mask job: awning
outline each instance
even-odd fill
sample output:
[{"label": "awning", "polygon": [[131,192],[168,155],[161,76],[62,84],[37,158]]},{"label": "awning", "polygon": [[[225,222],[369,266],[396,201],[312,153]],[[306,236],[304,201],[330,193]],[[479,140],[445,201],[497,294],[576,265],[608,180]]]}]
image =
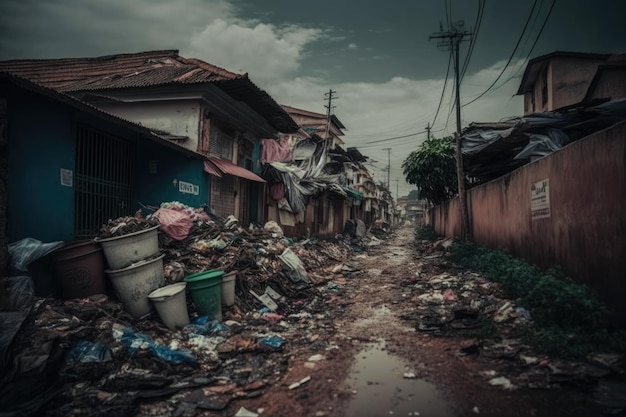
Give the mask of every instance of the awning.
[{"label": "awning", "polygon": [[209,160],[205,160],[204,163],[204,171],[210,174],[218,177],[222,177],[221,173],[215,164]]},{"label": "awning", "polygon": [[353,198],[358,201],[362,200],[363,197],[362,194],[357,191],[347,187],[344,187],[344,189],[347,193],[347,194]]},{"label": "awning", "polygon": [[[258,182],[265,182],[267,181],[252,172],[229,161],[224,159],[212,156],[208,156],[208,161],[214,164],[218,168],[221,173],[226,174],[237,176],[246,179]],[[206,162],[205,164],[205,171],[206,169]]]}]

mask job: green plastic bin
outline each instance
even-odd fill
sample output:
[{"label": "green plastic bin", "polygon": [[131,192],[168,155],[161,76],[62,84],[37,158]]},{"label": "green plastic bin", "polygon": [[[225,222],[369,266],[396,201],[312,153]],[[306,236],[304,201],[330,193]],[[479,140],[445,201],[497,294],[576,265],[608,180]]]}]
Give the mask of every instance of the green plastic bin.
[{"label": "green plastic bin", "polygon": [[200,315],[205,315],[215,320],[222,321],[221,296],[221,287],[224,271],[220,270],[210,270],[188,276],[184,278],[197,310]]}]

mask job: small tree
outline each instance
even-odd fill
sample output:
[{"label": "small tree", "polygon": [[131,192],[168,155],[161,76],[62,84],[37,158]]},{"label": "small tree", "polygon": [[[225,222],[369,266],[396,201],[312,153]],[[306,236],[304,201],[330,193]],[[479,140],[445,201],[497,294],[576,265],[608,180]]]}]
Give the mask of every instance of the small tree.
[{"label": "small tree", "polygon": [[455,156],[455,146],[453,137],[446,137],[440,139],[432,138],[423,142],[419,149],[412,152],[404,161],[402,165],[404,174],[408,183],[418,186],[420,192],[420,198],[424,198],[433,204],[437,205],[449,199],[457,193],[456,165]]}]

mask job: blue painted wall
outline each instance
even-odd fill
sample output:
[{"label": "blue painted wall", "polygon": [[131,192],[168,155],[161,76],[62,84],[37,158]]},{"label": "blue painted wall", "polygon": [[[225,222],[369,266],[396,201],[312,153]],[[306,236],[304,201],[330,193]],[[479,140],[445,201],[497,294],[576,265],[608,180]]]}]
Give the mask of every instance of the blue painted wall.
[{"label": "blue painted wall", "polygon": [[[142,141],[138,143],[137,153],[138,157],[136,169],[137,187],[136,197],[138,201],[145,205],[159,206],[162,202],[173,201],[178,201],[193,207],[198,207],[205,203],[209,203],[209,175],[204,172],[202,160],[185,156],[165,147],[155,145],[147,141]],[[198,194],[182,193],[179,186],[180,180],[198,187]]]},{"label": "blue painted wall", "polygon": [[19,95],[11,95],[8,106],[9,128],[8,167],[8,237],[11,242],[27,237],[35,238],[45,242],[73,239],[74,220],[74,188],[61,185],[60,169],[74,170],[74,126],[72,109],[47,99],[23,91]]}]

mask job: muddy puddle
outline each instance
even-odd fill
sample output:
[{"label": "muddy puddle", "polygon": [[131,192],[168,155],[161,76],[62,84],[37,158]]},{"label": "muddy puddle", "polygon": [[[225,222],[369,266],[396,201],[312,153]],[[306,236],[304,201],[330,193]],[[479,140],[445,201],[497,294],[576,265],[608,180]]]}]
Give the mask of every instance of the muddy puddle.
[{"label": "muddy puddle", "polygon": [[377,417],[393,415],[400,416],[447,417],[456,415],[451,406],[435,386],[423,380],[417,379],[412,374],[410,378],[405,378],[405,374],[409,374],[414,371],[402,360],[389,354],[386,350],[384,340],[379,342],[367,344],[363,350],[359,353],[347,379],[347,383],[352,391],[353,395],[346,408],[345,417]]}]

